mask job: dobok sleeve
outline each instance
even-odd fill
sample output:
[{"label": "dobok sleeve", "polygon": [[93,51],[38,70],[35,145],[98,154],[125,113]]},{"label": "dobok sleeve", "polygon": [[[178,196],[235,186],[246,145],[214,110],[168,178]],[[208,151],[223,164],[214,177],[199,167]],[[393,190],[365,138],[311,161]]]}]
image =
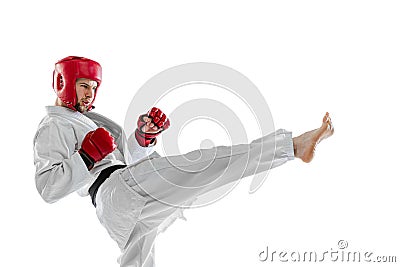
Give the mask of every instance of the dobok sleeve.
[{"label": "dobok sleeve", "polygon": [[134,164],[140,161],[154,152],[154,148],[155,146],[144,147],[140,146],[136,139],[135,134],[134,132],[129,136],[128,141],[128,147],[130,154],[132,158],[132,162],[130,163]]},{"label": "dobok sleeve", "polygon": [[34,138],[34,163],[36,168],[35,179],[37,189],[43,199],[48,203],[52,203],[81,188],[90,182],[90,174],[87,168],[77,150],[77,140],[73,129],[67,125],[62,125],[51,122],[40,127]]}]

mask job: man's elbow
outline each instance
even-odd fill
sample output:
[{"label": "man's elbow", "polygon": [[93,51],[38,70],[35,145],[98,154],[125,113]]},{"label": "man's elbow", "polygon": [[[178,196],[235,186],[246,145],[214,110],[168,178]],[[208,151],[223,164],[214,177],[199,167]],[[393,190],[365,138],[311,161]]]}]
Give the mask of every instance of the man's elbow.
[{"label": "man's elbow", "polygon": [[55,194],[54,190],[53,190],[47,186],[42,187],[38,186],[37,185],[37,189],[39,193],[42,198],[46,203],[50,204],[54,203],[60,199],[62,197],[59,197]]},{"label": "man's elbow", "polygon": [[59,199],[55,197],[51,194],[45,190],[43,190],[40,194],[42,198],[46,203],[50,204],[54,203]]}]

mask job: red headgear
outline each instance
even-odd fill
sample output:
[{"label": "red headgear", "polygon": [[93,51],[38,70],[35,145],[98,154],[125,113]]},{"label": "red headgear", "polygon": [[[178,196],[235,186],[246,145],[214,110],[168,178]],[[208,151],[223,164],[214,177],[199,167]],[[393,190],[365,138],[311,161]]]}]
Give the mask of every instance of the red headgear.
[{"label": "red headgear", "polygon": [[76,89],[75,85],[78,78],[86,78],[97,82],[97,88],[94,94],[93,101],[89,104],[88,110],[92,110],[92,105],[94,101],[99,87],[102,79],[102,69],[100,64],[92,60],[82,57],[70,56],[58,61],[55,65],[55,69],[53,73],[53,88],[60,99],[71,109],[76,110],[75,105],[77,104],[76,93]]}]

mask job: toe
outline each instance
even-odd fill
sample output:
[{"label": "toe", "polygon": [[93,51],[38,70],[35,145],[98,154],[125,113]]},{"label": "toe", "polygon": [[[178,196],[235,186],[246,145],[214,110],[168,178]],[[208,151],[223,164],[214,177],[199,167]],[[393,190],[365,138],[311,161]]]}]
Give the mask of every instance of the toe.
[{"label": "toe", "polygon": [[324,122],[328,122],[328,124],[331,120],[329,112],[326,112],[325,116],[324,117]]}]

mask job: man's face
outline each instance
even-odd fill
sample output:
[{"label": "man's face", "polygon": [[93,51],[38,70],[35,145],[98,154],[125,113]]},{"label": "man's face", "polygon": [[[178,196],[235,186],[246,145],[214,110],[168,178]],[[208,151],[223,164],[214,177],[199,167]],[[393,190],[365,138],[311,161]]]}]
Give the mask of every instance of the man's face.
[{"label": "man's face", "polygon": [[79,112],[84,112],[88,110],[88,108],[92,102],[95,94],[95,90],[97,89],[97,82],[89,79],[83,78],[78,78],[76,82],[76,89],[77,103],[75,107]]}]

